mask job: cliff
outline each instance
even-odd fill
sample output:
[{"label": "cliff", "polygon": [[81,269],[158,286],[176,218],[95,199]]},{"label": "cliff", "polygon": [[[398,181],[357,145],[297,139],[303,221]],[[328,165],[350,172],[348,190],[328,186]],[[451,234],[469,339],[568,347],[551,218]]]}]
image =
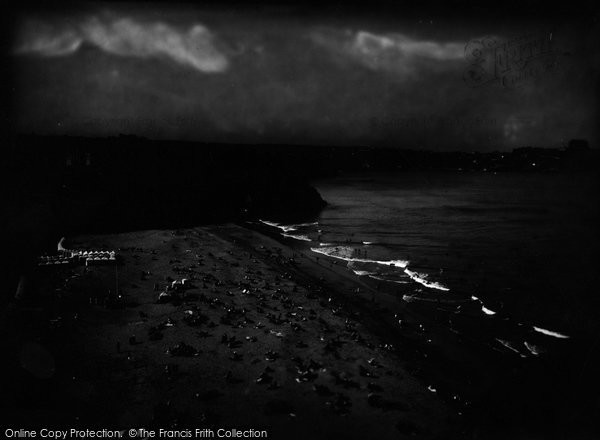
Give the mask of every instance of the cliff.
[{"label": "cliff", "polygon": [[57,237],[82,232],[118,232],[144,229],[177,228],[227,221],[240,221],[259,218],[293,222],[315,218],[326,204],[316,190],[310,186],[301,169],[286,161],[286,153],[249,146],[234,146],[148,140],[129,136],[100,139],[69,137],[45,137],[27,136],[19,138],[6,150],[2,173],[2,196],[5,209],[6,233],[3,239],[4,248],[13,256],[10,270],[20,271],[41,250],[54,248]]}]

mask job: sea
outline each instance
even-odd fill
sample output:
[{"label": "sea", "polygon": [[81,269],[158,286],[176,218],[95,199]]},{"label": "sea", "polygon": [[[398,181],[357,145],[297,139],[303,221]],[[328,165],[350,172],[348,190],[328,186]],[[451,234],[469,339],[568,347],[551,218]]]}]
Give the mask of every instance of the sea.
[{"label": "sea", "polygon": [[492,348],[520,357],[540,356],[576,339],[592,338],[599,330],[598,318],[600,274],[598,268],[600,244],[600,178],[592,174],[455,172],[431,172],[388,175],[355,175],[319,180],[312,183],[328,204],[315,221],[297,224],[281,224],[263,218],[261,222],[279,233],[283,239],[293,240],[323,260],[332,259],[345,266],[352,275],[383,284],[411,308],[444,310],[447,327],[453,332],[478,338]]}]

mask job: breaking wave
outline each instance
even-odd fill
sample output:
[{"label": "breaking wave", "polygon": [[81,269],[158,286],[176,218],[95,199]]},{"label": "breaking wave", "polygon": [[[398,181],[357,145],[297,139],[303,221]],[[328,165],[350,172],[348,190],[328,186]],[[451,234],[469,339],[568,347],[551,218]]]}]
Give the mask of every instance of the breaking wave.
[{"label": "breaking wave", "polygon": [[[275,222],[264,220],[259,220],[259,222],[269,226],[274,227],[280,229],[284,233],[292,232],[296,231],[300,228],[314,226],[318,225],[318,222],[305,223],[293,224],[286,225]],[[309,239],[305,241],[313,241]],[[291,236],[295,239],[296,237]],[[285,236],[287,235],[281,234]]]},{"label": "breaking wave", "polygon": [[521,353],[517,348],[515,348],[513,344],[508,341],[497,338],[495,338],[496,340],[497,341],[506,348],[518,354],[522,357],[527,357]]},{"label": "breaking wave", "polygon": [[373,274],[373,272],[366,271],[360,270],[356,270],[352,269],[354,273],[358,276],[369,276]]},{"label": "breaking wave", "polygon": [[260,220],[258,221],[266,225],[277,228],[284,232],[290,232],[295,231],[298,229],[293,225],[282,225],[278,223],[268,221],[264,220]]},{"label": "breaking wave", "polygon": [[541,347],[531,344],[526,341],[524,341],[524,344],[527,349],[534,355],[537,356],[545,352]]},{"label": "breaking wave", "polygon": [[426,287],[440,290],[445,291],[449,291],[450,289],[437,282],[430,281],[426,279],[427,276],[410,270],[406,268],[404,271],[410,278]]},{"label": "breaking wave", "polygon": [[388,266],[398,267],[403,269],[407,266],[409,262],[405,260],[373,260],[353,257],[354,249],[349,247],[341,246],[337,246],[335,247],[331,247],[311,248],[311,251],[334,258],[343,260],[349,262],[370,263]]},{"label": "breaking wave", "polygon": [[545,335],[561,339],[568,339],[571,337],[567,335],[566,335],[553,331],[538,327],[534,326],[533,325],[533,329],[537,332],[541,333]]},{"label": "breaking wave", "polygon": [[311,242],[312,240],[308,237],[305,235],[296,235],[284,233],[282,233],[282,236],[295,239],[298,240]]},{"label": "breaking wave", "polygon": [[482,304],[481,307],[482,312],[486,314],[491,316],[496,314],[496,312],[487,308]]}]

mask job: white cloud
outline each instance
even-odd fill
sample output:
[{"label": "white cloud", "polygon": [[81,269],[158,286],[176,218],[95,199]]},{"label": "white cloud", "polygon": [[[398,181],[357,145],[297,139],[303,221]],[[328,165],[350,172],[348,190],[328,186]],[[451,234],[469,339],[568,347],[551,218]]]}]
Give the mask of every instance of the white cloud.
[{"label": "white cloud", "polygon": [[458,43],[442,43],[431,41],[410,39],[409,37],[399,34],[379,35],[364,31],[360,31],[355,34],[352,45],[354,50],[368,55],[379,54],[385,51],[394,52],[399,56],[408,57],[419,57],[440,60],[440,61],[462,59],[464,55],[464,44]]},{"label": "white cloud", "polygon": [[204,25],[196,24],[185,30],[161,22],[147,23],[129,18],[107,19],[91,17],[75,25],[67,24],[60,26],[53,26],[45,23],[33,22],[26,23],[21,27],[15,51],[20,54],[33,53],[45,56],[63,56],[75,52],[84,42],[97,47],[104,51],[115,55],[146,58],[159,57],[170,59],[180,64],[189,66],[205,73],[216,73],[226,71],[229,65],[228,58],[217,49],[214,36]]},{"label": "white cloud", "polygon": [[24,24],[21,28],[16,42],[15,52],[20,54],[27,53],[37,53],[46,56],[57,56],[66,55],[72,53],[78,49],[82,42],[82,38],[76,30],[68,27],[58,28],[45,23],[35,21],[31,21]]},{"label": "white cloud", "polygon": [[437,65],[442,65],[446,62],[459,61],[464,59],[464,43],[456,42],[439,42],[428,40],[418,40],[399,33],[377,34],[363,30],[362,31],[330,32],[316,32],[312,34],[312,39],[316,43],[353,60],[373,70],[379,70],[402,74],[406,77],[415,74],[419,66],[425,63]]}]

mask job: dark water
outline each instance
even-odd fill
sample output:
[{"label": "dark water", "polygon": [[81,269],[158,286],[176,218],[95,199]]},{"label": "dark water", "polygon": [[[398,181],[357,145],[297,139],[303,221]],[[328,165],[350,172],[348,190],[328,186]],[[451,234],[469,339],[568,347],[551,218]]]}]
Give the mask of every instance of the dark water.
[{"label": "dark water", "polygon": [[499,349],[525,356],[531,356],[553,349],[553,344],[564,344],[575,338],[590,337],[598,328],[599,242],[599,180],[593,175],[458,173],[439,173],[341,178],[314,183],[328,204],[316,224],[295,225],[282,232],[307,244],[315,251],[344,261],[359,276],[365,276],[397,286],[398,295],[420,307],[445,307],[450,314],[449,327],[456,332],[480,331]]}]

